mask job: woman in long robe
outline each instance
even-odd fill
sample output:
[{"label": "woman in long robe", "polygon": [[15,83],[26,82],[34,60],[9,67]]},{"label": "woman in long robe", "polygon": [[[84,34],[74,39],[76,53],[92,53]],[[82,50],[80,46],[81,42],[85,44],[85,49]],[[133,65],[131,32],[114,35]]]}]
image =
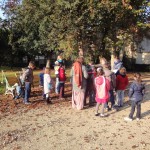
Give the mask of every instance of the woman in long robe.
[{"label": "woman in long robe", "polygon": [[84,105],[84,100],[86,88],[86,79],[88,78],[88,74],[85,67],[82,63],[83,62],[83,58],[81,57],[82,58],[78,58],[76,62],[73,65],[72,69],[71,69],[72,85],[72,107],[77,109],[79,110],[83,109]]}]

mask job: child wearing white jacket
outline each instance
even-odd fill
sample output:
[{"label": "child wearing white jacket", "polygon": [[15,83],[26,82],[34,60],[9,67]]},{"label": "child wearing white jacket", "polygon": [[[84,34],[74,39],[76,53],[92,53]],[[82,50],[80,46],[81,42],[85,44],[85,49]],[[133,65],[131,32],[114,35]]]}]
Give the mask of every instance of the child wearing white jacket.
[{"label": "child wearing white jacket", "polygon": [[46,100],[47,104],[52,103],[50,99],[50,92],[52,88],[52,80],[50,76],[50,69],[49,68],[45,68],[44,79],[44,93],[46,96]]}]

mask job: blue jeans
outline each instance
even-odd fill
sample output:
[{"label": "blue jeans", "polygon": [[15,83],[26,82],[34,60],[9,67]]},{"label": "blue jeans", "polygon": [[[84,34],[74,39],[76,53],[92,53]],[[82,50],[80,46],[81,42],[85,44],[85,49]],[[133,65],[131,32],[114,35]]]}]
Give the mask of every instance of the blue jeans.
[{"label": "blue jeans", "polygon": [[111,90],[109,91],[110,97],[111,107],[112,109],[115,103],[115,100],[113,90]]},{"label": "blue jeans", "polygon": [[65,83],[59,83],[59,98],[64,98],[64,91]]},{"label": "blue jeans", "polygon": [[89,91],[89,105],[93,105],[91,104],[95,103],[95,92],[96,91],[93,90]]},{"label": "blue jeans", "polygon": [[24,97],[24,88],[20,86],[17,86],[16,88],[16,92],[17,96],[16,94],[15,99],[19,99],[21,97],[25,98]]},{"label": "blue jeans", "polygon": [[123,106],[124,96],[124,90],[117,90],[116,97],[118,107],[119,106]]},{"label": "blue jeans", "polygon": [[24,103],[30,102],[29,101],[29,99],[31,91],[31,83],[29,82],[25,82],[25,92]]},{"label": "blue jeans", "polygon": [[129,118],[133,119],[133,115],[135,111],[135,107],[137,107],[137,111],[136,116],[137,118],[141,118],[141,101],[135,102],[137,101],[132,101],[131,106],[131,111],[129,115]]}]

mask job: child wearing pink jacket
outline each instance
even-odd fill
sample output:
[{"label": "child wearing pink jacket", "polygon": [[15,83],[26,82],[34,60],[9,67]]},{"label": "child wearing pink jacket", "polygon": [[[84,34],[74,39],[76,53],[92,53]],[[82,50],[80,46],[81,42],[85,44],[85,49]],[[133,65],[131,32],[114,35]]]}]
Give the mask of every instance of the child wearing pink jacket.
[{"label": "child wearing pink jacket", "polygon": [[97,77],[95,79],[96,95],[95,99],[97,103],[96,106],[96,111],[95,116],[98,116],[99,115],[98,111],[99,109],[99,105],[102,104],[101,112],[100,115],[101,117],[105,117],[107,115],[105,114],[104,113],[104,108],[109,98],[110,83],[109,80],[104,77],[104,72],[102,68],[98,68],[97,71]]}]

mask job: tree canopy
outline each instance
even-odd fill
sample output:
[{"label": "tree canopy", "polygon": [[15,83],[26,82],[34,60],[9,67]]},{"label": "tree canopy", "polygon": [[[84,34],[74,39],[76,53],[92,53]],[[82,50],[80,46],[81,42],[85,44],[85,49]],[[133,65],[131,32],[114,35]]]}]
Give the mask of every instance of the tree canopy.
[{"label": "tree canopy", "polygon": [[83,49],[84,56],[88,59],[93,59],[96,63],[96,61],[100,55],[103,56],[108,55],[110,58],[110,52],[120,50],[123,46],[125,42],[134,37],[138,35],[138,33],[145,30],[149,28],[149,22],[146,21],[149,16],[149,4],[147,0],[142,0],[138,1],[134,0],[86,0],[30,0],[22,0],[22,2],[15,1],[15,5],[7,6],[5,9],[8,17],[9,25],[9,43],[14,53],[20,53],[32,56],[39,54],[46,54],[51,51],[63,50],[64,52],[65,58],[69,58],[78,55],[79,48]]}]

